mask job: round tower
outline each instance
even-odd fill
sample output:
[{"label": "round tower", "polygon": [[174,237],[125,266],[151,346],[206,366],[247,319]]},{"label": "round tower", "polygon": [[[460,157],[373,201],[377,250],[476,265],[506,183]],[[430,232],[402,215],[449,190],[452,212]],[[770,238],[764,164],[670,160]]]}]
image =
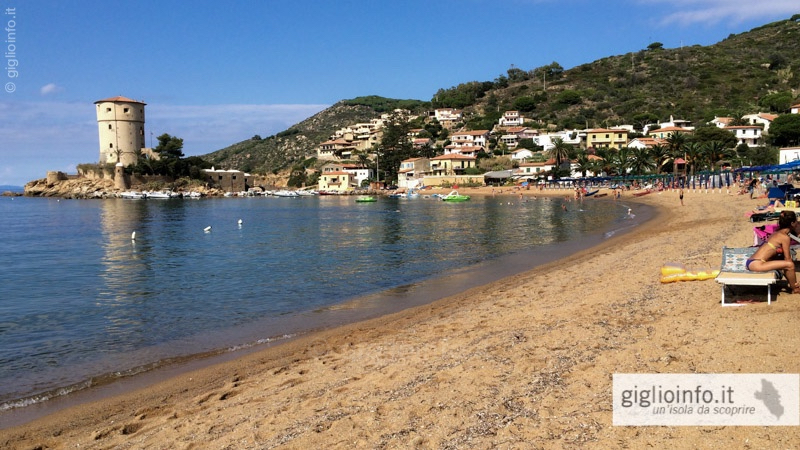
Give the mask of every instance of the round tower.
[{"label": "round tower", "polygon": [[99,162],[103,164],[108,163],[112,164],[121,163],[125,166],[134,165],[137,161],[137,156],[145,145],[145,133],[144,129],[145,117],[144,108],[146,103],[120,96],[95,101],[99,133]]}]

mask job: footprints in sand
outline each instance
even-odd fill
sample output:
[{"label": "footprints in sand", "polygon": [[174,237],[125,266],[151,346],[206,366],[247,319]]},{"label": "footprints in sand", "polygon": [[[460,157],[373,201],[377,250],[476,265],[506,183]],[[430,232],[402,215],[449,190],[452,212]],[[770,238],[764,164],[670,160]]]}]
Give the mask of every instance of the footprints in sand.
[{"label": "footprints in sand", "polygon": [[[152,430],[165,425],[165,423],[178,418],[180,414],[173,408],[150,407],[134,411],[131,415],[132,421],[121,421],[117,424],[95,432],[93,439],[97,441],[107,440],[109,445],[114,445],[112,437],[129,436],[142,433],[146,429]],[[236,374],[221,389],[205,393],[195,398],[193,402],[198,408],[191,408],[187,410],[181,410],[180,416],[194,413],[230,399],[241,393],[242,377]]]}]

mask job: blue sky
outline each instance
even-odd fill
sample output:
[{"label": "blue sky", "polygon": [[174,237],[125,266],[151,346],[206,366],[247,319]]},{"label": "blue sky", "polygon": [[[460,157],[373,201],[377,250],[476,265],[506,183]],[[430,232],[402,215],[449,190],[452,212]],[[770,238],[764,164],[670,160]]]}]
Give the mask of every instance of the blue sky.
[{"label": "blue sky", "polygon": [[556,61],[566,69],[604,57],[638,51],[657,41],[668,47],[714,44],[730,35],[800,13],[798,0],[763,0],[755,3],[730,0],[526,0],[280,1],[183,2],[156,0],[118,1],[0,0],[0,22],[4,53],[0,101],[0,184],[22,185],[55,169],[74,174],[78,163],[97,162],[99,153],[94,101],[120,95],[146,102],[146,136],[168,133],[183,138],[185,155],[202,155],[258,134],[264,137],[283,130],[338,101],[363,95],[430,100],[437,90],[470,81],[493,80],[512,66],[528,70]]}]

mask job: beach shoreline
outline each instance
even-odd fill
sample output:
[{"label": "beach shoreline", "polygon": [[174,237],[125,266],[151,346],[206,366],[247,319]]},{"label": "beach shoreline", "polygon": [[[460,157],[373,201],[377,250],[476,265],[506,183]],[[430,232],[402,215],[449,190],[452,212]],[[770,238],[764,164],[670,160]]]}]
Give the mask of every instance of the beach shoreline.
[{"label": "beach shoreline", "polygon": [[[721,193],[686,192],[686,206],[681,208],[676,190],[634,198],[626,191],[622,201],[642,203],[658,208],[658,216],[637,229],[555,262],[427,304],[369,320],[317,332],[210,367],[177,375],[136,391],[73,407],[27,424],[0,431],[0,442],[7,448],[76,446],[95,448],[185,447],[195,444],[244,448],[306,448],[323,444],[341,447],[417,446],[431,448],[465,445],[485,447],[526,442],[539,447],[618,446],[621,440],[633,446],[675,444],[695,448],[726,442],[740,447],[744,441],[771,446],[798,442],[798,432],[786,428],[711,427],[653,428],[611,426],[610,382],[612,373],[674,373],[799,372],[797,364],[788,359],[797,333],[792,326],[800,297],[781,292],[772,306],[757,304],[741,308],[721,308],[718,285],[712,281],[659,284],[658,267],[667,262],[683,262],[693,267],[718,267],[723,245],[743,246],[752,244],[752,226],[742,214],[763,201]],[[521,194],[569,197],[571,190],[531,191]]]}]

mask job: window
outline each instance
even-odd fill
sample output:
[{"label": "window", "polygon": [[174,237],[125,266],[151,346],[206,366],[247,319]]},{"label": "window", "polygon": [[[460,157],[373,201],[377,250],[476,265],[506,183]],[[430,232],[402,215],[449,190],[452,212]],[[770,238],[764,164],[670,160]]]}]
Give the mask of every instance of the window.
[{"label": "window", "polygon": [[106,110],[106,112],[110,113],[111,112],[111,108],[109,106]]},{"label": "window", "polygon": [[109,148],[113,148],[113,143],[110,143],[109,146]]},{"label": "window", "polygon": [[109,130],[113,129],[111,124],[109,124],[108,127]]},{"label": "window", "polygon": [[129,108],[124,108],[123,112],[127,114],[128,112],[129,114]]}]

